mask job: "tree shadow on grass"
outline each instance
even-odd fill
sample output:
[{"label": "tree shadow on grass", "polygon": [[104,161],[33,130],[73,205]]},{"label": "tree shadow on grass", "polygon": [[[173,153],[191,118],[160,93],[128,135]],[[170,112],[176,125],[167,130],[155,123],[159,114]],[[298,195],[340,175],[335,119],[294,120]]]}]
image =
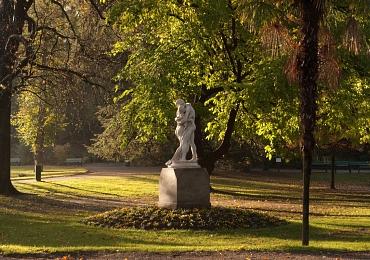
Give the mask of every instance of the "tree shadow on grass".
[{"label": "tree shadow on grass", "polygon": [[[120,195],[115,193],[100,192],[100,191],[84,189],[82,188],[78,188],[71,186],[54,182],[46,182],[45,180],[45,183],[47,183],[51,185],[67,188],[73,190],[81,191],[95,194],[108,195],[106,196],[120,197]],[[58,189],[48,188],[48,189],[56,191],[58,191]]]},{"label": "tree shadow on grass", "polygon": [[[337,213],[339,214],[331,213],[326,213],[310,212],[310,216],[319,216],[338,217],[351,217],[355,218],[360,217],[370,217],[370,214],[355,214],[357,215],[349,214],[345,214]],[[248,209],[266,212],[284,213],[293,214],[302,214],[302,212],[301,211],[297,211],[291,210],[292,211],[287,210],[275,209],[268,208],[264,208],[250,207],[252,208],[248,208]]]},{"label": "tree shadow on grass", "polygon": [[[182,246],[182,242],[170,242],[171,231],[149,231],[159,235],[162,233],[168,238],[164,241],[153,240],[152,238],[145,238],[142,233],[147,231],[142,230],[124,229],[124,232],[115,229],[99,228],[93,227],[71,222],[56,221],[46,216],[30,216],[16,214],[10,219],[4,221],[4,225],[16,227],[17,231],[17,236],[10,236],[6,237],[3,244],[20,244],[26,246],[36,246],[57,247],[69,245],[74,247],[99,245],[100,246],[115,246],[125,244],[134,244]],[[262,228],[218,230],[210,231],[194,231],[193,236],[197,234],[201,236],[209,234],[217,234],[217,236],[222,236],[239,239],[244,237],[287,240],[296,241],[300,241],[301,228],[301,224],[297,223],[290,223],[288,224],[275,227]],[[358,234],[355,230],[344,232],[310,226],[311,245],[315,247],[315,243],[324,241],[350,243],[354,242],[366,244],[370,242],[370,236]],[[295,245],[289,246],[284,246],[284,251],[295,251],[304,249]],[[52,236],[45,240],[43,234],[51,234],[46,232],[51,232]],[[193,246],[197,246],[197,244],[187,240],[187,245]],[[175,232],[171,235],[178,236],[179,234]],[[183,233],[188,233],[188,230]]]},{"label": "tree shadow on grass", "polygon": [[[216,230],[211,232],[217,233],[218,235],[239,236],[248,236],[256,238],[266,238],[287,240],[296,241],[300,241],[301,237],[301,229],[302,225],[297,222],[290,222],[287,224],[274,227],[259,228],[251,229],[222,230],[220,231]],[[340,242],[358,242],[366,244],[370,243],[370,234],[359,234],[357,229],[349,231],[337,230],[323,228],[315,226],[310,226],[310,239],[312,243],[325,241]],[[295,247],[293,244],[292,246],[293,250]],[[286,246],[286,248],[290,248],[290,246]]]},{"label": "tree shadow on grass", "polygon": [[[133,247],[137,244],[152,245],[161,246],[159,245],[180,246],[182,245],[176,242],[166,241],[162,242],[152,238],[145,238],[140,230],[125,230],[125,232],[113,229],[99,228],[88,226],[75,222],[55,220],[52,216],[33,216],[18,214],[14,214],[6,218],[2,218],[2,223],[4,226],[0,228],[1,233],[3,234],[2,242],[2,246],[11,245],[37,247],[51,247],[55,248],[68,247],[75,248],[92,246],[101,247],[115,247],[125,245]],[[5,227],[12,227],[12,232]],[[16,232],[16,235],[11,233]]]},{"label": "tree shadow on grass", "polygon": [[297,197],[281,195],[273,195],[269,194],[263,195],[264,194],[259,195],[243,193],[235,191],[231,191],[215,189],[213,187],[212,193],[216,194],[233,196],[235,197],[239,197],[243,199],[250,199],[267,200],[279,201],[283,200],[288,201],[286,200],[293,201],[300,201],[301,199]]},{"label": "tree shadow on grass", "polygon": [[[71,193],[66,194],[69,196],[79,197],[83,197],[87,199],[104,200],[110,200],[110,201],[114,200],[114,197],[117,201],[121,201],[121,198],[128,198],[128,197],[132,199],[141,197],[141,196],[135,195],[130,196],[126,195],[119,194],[111,192],[103,192],[94,190],[79,188],[72,186],[64,184],[53,182],[47,182],[47,183],[56,187],[61,187],[69,189],[73,191],[77,191],[75,194]],[[47,189],[56,193],[61,193],[61,191],[57,188],[48,187]],[[85,192],[94,195],[82,194],[84,195],[79,194],[79,190],[81,192]],[[142,196],[147,196],[151,196],[155,194],[142,194]],[[102,197],[98,196],[102,194]]]},{"label": "tree shadow on grass", "polygon": [[[122,197],[124,196],[114,193],[102,192],[94,190],[90,190],[81,188],[78,188],[73,186],[52,182],[42,181],[41,183],[45,183],[50,185],[48,186],[42,186],[38,185],[39,183],[26,183],[22,183],[22,185],[31,187],[30,190],[35,189],[41,190],[45,192],[50,193],[54,196],[57,196],[57,194],[61,195],[65,195],[65,197],[83,197],[88,198],[105,199],[106,197],[91,196],[89,195],[83,194],[82,196],[81,192],[84,192],[92,194],[96,194],[100,195],[109,196],[110,200],[112,197],[119,198],[117,197]],[[64,193],[63,191],[57,188],[58,187],[66,188],[76,192],[71,192],[69,191]]]},{"label": "tree shadow on grass", "polygon": [[41,196],[33,194],[25,194],[13,198],[11,202],[0,202],[1,208],[14,212],[14,211],[19,213],[24,212],[43,213],[63,211],[65,212],[62,214],[67,214],[71,212],[74,212],[82,210],[86,210],[95,212],[99,212],[112,209],[114,207],[108,205],[107,203],[101,203],[100,205],[85,203],[83,204],[75,202],[68,201],[65,197],[51,197]]},{"label": "tree shadow on grass", "polygon": [[35,184],[28,183],[24,185],[29,186],[28,190],[32,190],[33,187],[41,190],[42,195],[34,194],[29,194],[23,193],[22,195],[4,200],[0,200],[0,205],[2,208],[18,212],[33,212],[38,213],[63,211],[63,214],[68,214],[72,212],[81,211],[101,212],[104,211],[111,210],[118,207],[126,206],[143,205],[134,198],[126,198],[122,197],[118,198],[93,196],[84,196],[77,194],[63,193],[56,189],[49,187],[41,187]]},{"label": "tree shadow on grass", "polygon": [[[302,198],[291,196],[282,195],[264,194],[248,194],[244,192],[230,191],[217,189],[213,189],[212,192],[216,194],[232,196],[237,197],[244,199],[266,200],[273,201],[289,201],[300,202]],[[365,194],[362,196],[347,194],[347,196],[344,195],[340,197],[328,198],[322,198],[314,197],[309,200],[312,202],[334,202],[338,201],[343,202],[352,202],[369,204],[366,207],[370,206],[370,200],[366,197],[369,195]],[[346,197],[354,198],[352,199],[343,199]],[[327,196],[324,193],[323,196]]]},{"label": "tree shadow on grass", "polygon": [[[225,239],[223,246],[234,241],[237,243],[248,243],[249,239],[254,240],[270,242],[276,240],[278,244],[276,249],[280,251],[293,252],[305,252],[306,247],[297,246],[300,240],[301,228],[301,224],[296,222],[290,222],[284,225],[272,227],[260,228],[236,229],[205,231],[178,231],[174,230],[164,231],[154,231],[126,229],[120,230],[86,226],[76,222],[49,214],[31,215],[26,213],[1,215],[2,224],[0,231],[3,234],[2,241],[3,246],[22,246],[39,247],[48,250],[48,248],[59,251],[65,247],[69,250],[86,250],[86,247],[94,247],[94,251],[100,249],[113,250],[118,247],[133,250],[143,245],[155,248],[161,246],[170,247],[175,251],[184,246],[198,248],[203,245],[208,246],[213,240],[217,241]],[[311,247],[308,248],[310,254],[314,251],[321,251],[343,252],[343,250],[337,250],[314,245],[323,242],[331,242],[335,244],[339,242],[343,243],[343,248],[354,243],[361,243],[365,245],[370,242],[370,236],[365,234],[360,234],[355,230],[348,231],[328,229],[314,226],[311,226],[310,230],[311,242]],[[209,239],[210,236],[214,238]]]},{"label": "tree shadow on grass", "polygon": [[[153,178],[149,177],[153,175],[144,175],[136,176],[132,175],[131,177],[130,175],[130,180],[132,180],[136,182],[136,181],[139,182],[148,182],[153,184],[157,184],[158,186],[159,180],[158,178]],[[158,175],[156,175],[154,176],[158,177]]]}]

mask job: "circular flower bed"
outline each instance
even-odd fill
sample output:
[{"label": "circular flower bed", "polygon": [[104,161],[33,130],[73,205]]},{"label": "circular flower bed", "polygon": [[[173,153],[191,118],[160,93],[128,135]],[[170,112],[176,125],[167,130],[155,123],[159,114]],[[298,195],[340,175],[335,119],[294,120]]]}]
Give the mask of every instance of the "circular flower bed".
[{"label": "circular flower bed", "polygon": [[244,209],[225,208],[219,207],[214,207],[207,209],[166,209],[155,207],[134,207],[130,208],[125,208],[109,211],[93,216],[87,218],[82,221],[86,224],[104,227],[119,228],[157,229],[190,229],[203,230],[226,229],[249,228],[254,228],[272,226],[276,226],[287,222],[278,218]]}]

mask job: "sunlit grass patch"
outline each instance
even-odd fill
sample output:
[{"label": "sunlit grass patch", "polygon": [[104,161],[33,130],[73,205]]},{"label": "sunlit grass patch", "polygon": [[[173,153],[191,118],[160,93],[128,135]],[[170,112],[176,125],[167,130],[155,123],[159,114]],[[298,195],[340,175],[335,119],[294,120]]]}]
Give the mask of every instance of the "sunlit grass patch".
[{"label": "sunlit grass patch", "polygon": [[[50,166],[46,165],[43,170],[41,176],[42,174],[42,178],[54,177],[61,176],[69,176],[78,174],[82,174],[87,172],[87,169],[77,166]],[[11,169],[11,177],[13,180],[17,180],[30,179],[35,178],[34,167],[34,166],[29,165],[27,166],[12,166]]]},{"label": "sunlit grass patch", "polygon": [[298,175],[287,175],[282,178],[275,173],[258,176],[226,177],[212,176],[212,183],[217,192],[211,194],[211,202],[213,206],[227,207],[231,209],[244,208],[288,220],[286,225],[253,229],[244,228],[212,230],[145,230],[128,228],[118,229],[90,226],[80,223],[85,218],[113,208],[132,208],[140,205],[153,206],[158,202],[158,175],[116,176],[99,176],[83,175],[71,178],[45,179],[42,183],[31,180],[18,180],[13,183],[24,195],[13,197],[0,196],[0,253],[33,253],[119,250],[120,251],[207,251],[220,250],[305,251],[312,252],[333,250],[338,251],[369,251],[370,237],[370,202],[369,193],[364,190],[364,183],[358,191],[354,185],[349,189],[342,189],[340,185],[352,185],[350,178],[356,178],[356,174],[344,179],[338,179],[339,189],[333,191],[322,186],[324,182],[313,181],[311,192],[310,246],[302,249],[300,240],[301,232],[301,189]]},{"label": "sunlit grass patch", "polygon": [[110,197],[132,197],[153,196],[157,195],[158,189],[158,176],[129,176],[125,177],[91,176],[88,178],[78,178],[62,179],[58,180],[56,179],[48,181],[47,178],[44,182],[22,183],[17,184],[21,191],[32,190],[43,193],[44,192],[76,196]]}]

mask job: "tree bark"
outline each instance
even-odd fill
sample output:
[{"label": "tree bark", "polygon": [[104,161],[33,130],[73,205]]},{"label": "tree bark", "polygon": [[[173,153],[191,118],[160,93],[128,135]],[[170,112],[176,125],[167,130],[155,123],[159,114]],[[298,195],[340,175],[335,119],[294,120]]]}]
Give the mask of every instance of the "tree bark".
[{"label": "tree bark", "polygon": [[42,172],[43,169],[44,161],[44,149],[45,133],[44,128],[46,117],[46,110],[44,102],[41,99],[39,102],[39,112],[37,122],[38,126],[34,151],[34,165],[36,166],[40,166]]},{"label": "tree bark", "polygon": [[11,129],[10,125],[11,103],[11,92],[2,90],[4,91],[0,91],[0,147],[1,151],[0,156],[0,194],[9,195],[18,193],[14,186],[12,185],[10,175],[10,137]]},{"label": "tree bark", "polygon": [[[12,92],[14,91],[12,81],[16,75],[15,71],[20,69],[22,67],[14,68],[20,43],[27,44],[22,35],[24,29],[25,21],[28,21],[28,28],[30,33],[34,30],[33,25],[35,25],[28,16],[27,12],[33,3],[34,0],[20,0],[16,1],[12,0],[0,0],[0,152],[0,194],[8,194],[6,195],[17,193],[17,191],[12,184],[10,178],[10,128],[11,102]],[[26,64],[27,63],[21,62],[19,66]],[[28,45],[24,47],[28,50]]]},{"label": "tree bark", "polygon": [[205,144],[200,124],[200,120],[199,117],[196,121],[196,125],[195,140],[197,147],[199,158],[199,163],[202,167],[207,169],[207,172],[211,175],[215,167],[216,162],[220,159],[227,153],[230,148],[231,144],[232,134],[234,131],[234,127],[237,115],[239,108],[239,104],[237,104],[235,108],[231,109],[229,116],[228,122],[227,122],[225,134],[222,142],[217,149],[213,151],[209,151],[205,148]]},{"label": "tree bark", "polygon": [[297,57],[298,75],[300,89],[301,109],[300,119],[302,128],[302,143],[303,172],[302,227],[302,245],[307,246],[309,243],[309,195],[311,171],[313,150],[315,143],[314,132],[315,128],[317,107],[316,103],[317,95],[317,85],[316,81],[318,77],[318,35],[319,23],[321,15],[314,0],[301,0],[301,11],[303,23],[302,32],[303,38],[300,44],[300,49]]},{"label": "tree bark", "polygon": [[16,192],[16,190],[12,184],[10,178],[10,121],[11,99],[11,94],[10,81],[5,78],[10,72],[9,60],[8,58],[6,49],[7,41],[10,35],[8,24],[10,21],[9,9],[11,6],[9,2],[0,0],[0,73],[0,151],[0,194],[4,194],[8,195]]}]

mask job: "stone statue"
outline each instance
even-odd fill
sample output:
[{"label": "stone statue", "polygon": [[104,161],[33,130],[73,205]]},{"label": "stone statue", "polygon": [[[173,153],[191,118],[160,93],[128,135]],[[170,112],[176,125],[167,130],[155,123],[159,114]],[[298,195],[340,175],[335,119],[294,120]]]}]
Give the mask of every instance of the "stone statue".
[{"label": "stone statue", "polygon": [[[195,112],[193,108],[190,103],[185,103],[183,99],[178,99],[176,102],[177,109],[175,121],[176,121],[177,125],[175,133],[180,143],[173,156],[166,164],[169,167],[200,167],[197,162],[197,154],[196,147],[194,141],[194,132],[196,128],[195,123]],[[186,156],[190,147],[192,154],[192,160],[186,160]]]}]

